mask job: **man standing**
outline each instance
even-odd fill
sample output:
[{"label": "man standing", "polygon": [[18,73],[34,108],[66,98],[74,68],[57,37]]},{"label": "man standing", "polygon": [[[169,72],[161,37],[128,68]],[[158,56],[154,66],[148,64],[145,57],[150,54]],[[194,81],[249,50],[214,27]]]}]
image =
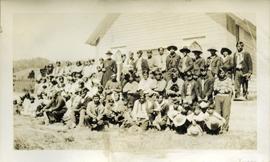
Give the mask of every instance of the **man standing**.
[{"label": "man standing", "polygon": [[159,58],[155,61],[157,61],[157,67],[160,69],[162,73],[166,72],[166,60],[167,56],[165,55],[164,48],[160,47],[159,49],[158,47],[158,51],[159,55],[157,57]]},{"label": "man standing", "polygon": [[177,47],[172,45],[172,46],[167,47],[167,51],[168,50],[170,54],[167,56],[166,61],[166,65],[167,73],[168,73],[167,75],[167,79],[169,79],[171,75],[170,70],[173,69],[177,69],[177,72],[179,72],[179,65],[181,57],[178,55],[177,55],[175,51],[177,50]]},{"label": "man standing", "polygon": [[180,70],[180,74],[184,80],[184,74],[189,71],[192,70],[193,66],[193,61],[191,57],[189,55],[190,51],[191,52],[189,48],[185,46],[181,49],[180,48],[180,52],[183,54],[183,58],[181,59],[179,68]]},{"label": "man standing", "polygon": [[148,50],[147,53],[147,60],[149,67],[150,71],[153,71],[154,69],[155,67],[156,69],[157,65],[155,58],[153,56],[152,50]]},{"label": "man standing", "polygon": [[117,71],[117,66],[116,61],[111,58],[112,54],[113,55],[109,50],[106,54],[107,58],[104,62],[104,66],[102,70],[104,74],[103,73],[102,81],[102,85],[104,88],[107,82],[111,77],[111,76],[114,72],[116,75]]},{"label": "man standing", "polygon": [[218,71],[222,64],[222,59],[221,57],[217,55],[217,50],[214,48],[209,48],[208,50],[211,54],[211,55],[209,59],[210,63],[209,61],[209,68],[211,72],[214,77],[216,76]]},{"label": "man standing", "polygon": [[201,57],[202,51],[202,50],[200,46],[195,46],[192,50],[192,52],[195,56],[193,67],[193,74],[200,75],[200,69],[204,68],[206,63],[205,59]]},{"label": "man standing", "polygon": [[252,65],[252,61],[250,53],[244,51],[244,43],[242,42],[237,42],[236,46],[237,50],[233,57],[233,61],[234,67],[233,65],[235,80],[235,98],[238,98],[240,94],[240,88],[242,84],[243,93],[243,95],[247,100],[248,88],[248,81],[249,81],[252,74],[253,69]]},{"label": "man standing", "polygon": [[232,78],[232,74],[233,62],[233,58],[231,56],[232,51],[230,49],[223,47],[225,48],[222,48],[220,52],[221,54],[222,56],[223,54],[223,67],[225,67],[227,71],[228,75],[228,77]]},{"label": "man standing", "polygon": [[137,53],[137,57],[138,57],[135,63],[137,75],[141,77],[142,77],[142,72],[145,71],[149,71],[149,66],[147,61],[142,57],[143,51],[141,50],[140,49]]}]

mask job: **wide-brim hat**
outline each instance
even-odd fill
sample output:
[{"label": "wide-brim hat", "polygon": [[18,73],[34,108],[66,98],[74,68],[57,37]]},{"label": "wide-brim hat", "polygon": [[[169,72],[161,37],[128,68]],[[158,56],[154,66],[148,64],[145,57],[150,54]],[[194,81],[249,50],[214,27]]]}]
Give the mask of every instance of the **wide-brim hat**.
[{"label": "wide-brim hat", "polygon": [[208,119],[205,123],[208,128],[212,130],[215,130],[221,127],[221,123],[222,124],[220,120],[215,117],[212,117]]},{"label": "wide-brim hat", "polygon": [[189,48],[186,46],[185,46],[179,50],[181,53],[185,53],[183,52],[190,53],[191,52]]},{"label": "wide-brim hat", "polygon": [[144,51],[141,50],[137,51],[137,54],[143,54],[143,52]]},{"label": "wide-brim hat", "polygon": [[114,54],[110,51],[108,51],[104,54],[108,55],[112,55]]},{"label": "wide-brim hat", "polygon": [[210,52],[213,51],[217,52],[218,50],[214,47],[210,47],[212,48],[209,48],[206,50]]},{"label": "wide-brim hat", "polygon": [[167,49],[169,52],[172,48],[175,52],[178,48],[176,46],[172,45],[170,46],[168,46]]},{"label": "wide-brim hat", "polygon": [[188,135],[194,136],[198,136],[202,134],[203,133],[201,129],[198,127],[190,127],[189,130],[190,134]]},{"label": "wide-brim hat", "polygon": [[172,120],[175,126],[183,126],[181,125],[185,124],[186,120],[186,116],[185,116],[181,114],[177,114],[173,119],[174,120]]},{"label": "wide-brim hat", "polygon": [[233,52],[228,48],[225,47],[221,49],[220,53],[223,54],[224,52],[228,52],[229,55]]},{"label": "wide-brim hat", "polygon": [[190,45],[190,49],[193,53],[197,54],[201,54],[202,52],[202,48],[196,41],[194,42]]}]

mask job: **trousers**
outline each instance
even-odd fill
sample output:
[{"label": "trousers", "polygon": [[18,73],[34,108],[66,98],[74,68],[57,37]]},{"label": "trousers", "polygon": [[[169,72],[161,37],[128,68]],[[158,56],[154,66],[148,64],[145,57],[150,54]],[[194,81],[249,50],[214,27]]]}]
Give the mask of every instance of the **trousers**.
[{"label": "trousers", "polygon": [[220,114],[226,121],[224,125],[224,128],[227,129],[229,128],[229,123],[231,108],[231,95],[216,95],[215,98],[215,108],[216,112]]}]

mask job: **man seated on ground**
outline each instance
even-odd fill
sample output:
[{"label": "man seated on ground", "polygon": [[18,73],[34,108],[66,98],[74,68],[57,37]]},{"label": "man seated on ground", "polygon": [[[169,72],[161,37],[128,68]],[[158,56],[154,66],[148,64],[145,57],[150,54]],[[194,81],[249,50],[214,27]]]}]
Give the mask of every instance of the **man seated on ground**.
[{"label": "man seated on ground", "polygon": [[158,95],[156,101],[154,103],[154,108],[153,112],[154,116],[154,121],[152,123],[154,128],[156,128],[158,130],[165,130],[168,118],[167,115],[167,113],[169,109],[169,104],[167,100],[165,99],[164,98],[162,95]]},{"label": "man seated on ground", "polygon": [[205,67],[201,69],[200,70],[200,75],[198,79],[197,78],[196,87],[196,94],[198,101],[205,100],[205,101],[214,99],[213,98],[213,92],[214,78],[208,75],[207,72],[207,68]]},{"label": "man seated on ground", "polygon": [[192,120],[190,125],[187,129],[187,135],[192,136],[199,136],[203,135],[203,131],[200,125],[194,120]]},{"label": "man seated on ground", "polygon": [[171,79],[168,81],[166,89],[166,92],[168,96],[173,98],[176,97],[180,96],[181,95],[182,87],[184,83],[184,81],[180,78],[178,78],[178,73],[177,69],[171,69]]},{"label": "man seated on ground", "polygon": [[184,101],[184,99],[188,101],[191,104],[195,102],[196,94],[196,83],[193,79],[192,73],[189,71],[187,72],[186,73],[186,80],[184,82],[182,89],[181,96],[182,94],[182,98]]},{"label": "man seated on ground", "polygon": [[87,96],[87,94],[89,90],[86,88],[85,88],[78,94],[80,95],[76,96],[73,102],[74,102],[71,113],[70,112],[71,124],[72,122],[71,128],[76,126],[77,125],[79,127],[83,126],[84,122],[85,113],[87,105],[90,102],[91,98]]},{"label": "man seated on ground", "polygon": [[112,74],[111,77],[111,79],[109,81],[108,80],[104,89],[105,95],[109,94],[108,93],[116,91],[116,92],[120,92],[122,90],[120,82],[117,81],[117,76],[116,74]]},{"label": "man seated on ground", "polygon": [[131,128],[129,127],[133,126],[134,121],[132,117],[133,102],[129,101],[130,102],[124,102],[125,104],[124,106],[126,107],[126,111],[124,111],[123,116],[124,118],[122,123],[121,128]]},{"label": "man seated on ground", "polygon": [[[187,119],[191,122],[194,122],[193,121],[197,124],[195,125],[199,125],[203,131],[205,128],[205,123],[204,118],[205,120],[205,115],[202,111],[198,105],[196,105],[196,107],[194,111],[194,112],[191,113],[187,115]],[[193,124],[193,126],[195,126],[194,123]]]},{"label": "man seated on ground", "polygon": [[109,122],[108,123],[109,128],[110,128],[114,127],[112,125],[116,124],[116,121],[114,117],[115,117],[113,112],[112,109],[114,106],[114,101],[111,95],[112,94],[108,94],[111,96],[107,96],[106,100],[105,109],[104,120],[105,121]]},{"label": "man seated on ground", "polygon": [[162,74],[160,71],[161,70],[157,70],[153,73],[155,74],[155,78],[156,82],[155,82],[156,84],[154,89],[152,89],[160,95],[165,95],[167,82],[165,81],[167,80],[163,79]]},{"label": "man seated on ground", "polygon": [[221,115],[214,110],[215,108],[214,109],[214,104],[211,104],[207,110],[205,114],[204,121],[205,119],[205,130],[207,134],[216,135],[220,134],[221,132],[222,134],[222,129],[226,121]]},{"label": "man seated on ground", "polygon": [[121,100],[120,95],[121,97],[120,93],[115,92],[114,94],[113,92],[113,96],[114,104],[112,108],[112,112],[114,117],[115,124],[118,124],[116,125],[121,126],[123,122],[124,118],[124,116],[123,116],[125,111],[127,111],[127,107],[125,106],[123,101]]},{"label": "man seated on ground", "polygon": [[127,100],[129,103],[129,101],[133,103],[134,103],[135,99],[137,98],[138,82],[135,81],[133,76],[130,74],[126,74],[126,76],[125,76],[128,82],[124,85],[123,90],[123,96],[128,99]]},{"label": "man seated on ground", "polygon": [[175,98],[174,97],[172,104],[169,108],[168,114],[169,122],[167,123],[170,123],[169,126],[172,130],[174,130],[179,134],[185,134],[187,131],[187,129],[190,124],[191,123],[187,120],[186,115],[185,115],[182,113],[183,109],[179,104],[179,101]]},{"label": "man seated on ground", "polygon": [[156,80],[150,78],[149,75],[149,71],[143,71],[143,77],[140,81],[138,85],[138,90],[142,90],[145,94],[146,93],[152,94],[154,92],[153,89],[157,87],[155,87],[156,83]]},{"label": "man seated on ground", "polygon": [[52,94],[52,99],[50,103],[44,107],[44,111],[43,116],[44,114],[44,119],[45,125],[56,122],[60,122],[62,119],[67,110],[65,103],[65,102],[64,98],[60,95],[60,92],[54,92],[53,96]]},{"label": "man seated on ground", "polygon": [[97,130],[97,131],[105,129],[104,128],[105,123],[104,121],[105,109],[103,105],[100,101],[100,96],[96,94],[96,95],[93,96],[93,101],[89,102],[86,109],[85,121],[86,125],[90,127],[91,130]]},{"label": "man seated on ground", "polygon": [[135,101],[132,112],[132,117],[135,122],[134,124],[138,127],[139,127],[143,130],[147,130],[149,125],[149,115],[153,110],[153,104],[147,100],[146,99],[146,94],[145,94],[141,92],[140,94],[140,98],[139,99]]}]

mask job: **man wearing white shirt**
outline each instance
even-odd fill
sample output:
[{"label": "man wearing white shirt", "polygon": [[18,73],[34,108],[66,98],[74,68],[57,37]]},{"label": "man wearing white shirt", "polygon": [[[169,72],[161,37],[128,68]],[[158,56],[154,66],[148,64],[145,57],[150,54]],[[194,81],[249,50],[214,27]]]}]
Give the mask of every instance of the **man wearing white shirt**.
[{"label": "man wearing white shirt", "polygon": [[155,87],[156,83],[156,80],[149,78],[149,72],[145,71],[144,73],[143,71],[143,77],[140,81],[138,87],[138,89],[143,91],[144,93],[148,93],[152,94],[154,92],[153,89],[157,87]]},{"label": "man wearing white shirt", "polygon": [[166,70],[166,62],[167,56],[164,51],[164,48],[160,47],[161,48],[158,48],[159,55],[157,55],[156,63],[158,68],[162,71],[160,72],[165,72]]}]

